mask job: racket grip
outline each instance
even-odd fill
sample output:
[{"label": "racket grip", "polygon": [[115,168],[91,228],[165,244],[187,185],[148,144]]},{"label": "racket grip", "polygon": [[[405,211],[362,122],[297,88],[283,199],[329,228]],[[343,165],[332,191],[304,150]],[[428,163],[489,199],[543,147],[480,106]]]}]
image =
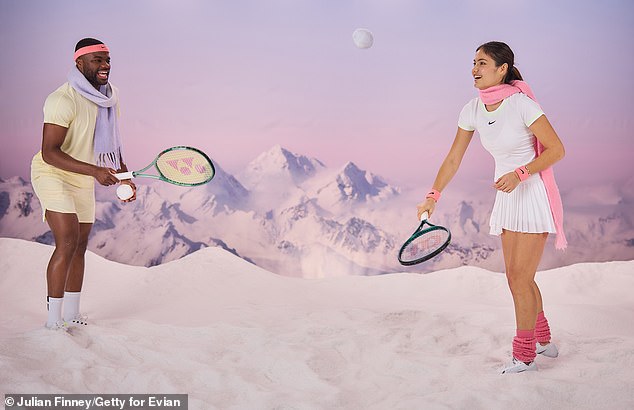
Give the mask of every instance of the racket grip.
[{"label": "racket grip", "polygon": [[421,222],[425,220],[428,220],[429,219],[429,215],[427,211],[426,211],[422,213],[420,219]]},{"label": "racket grip", "polygon": [[125,180],[132,179],[134,176],[132,171],[128,171],[130,172],[125,172],[114,174],[114,176],[120,180]]}]

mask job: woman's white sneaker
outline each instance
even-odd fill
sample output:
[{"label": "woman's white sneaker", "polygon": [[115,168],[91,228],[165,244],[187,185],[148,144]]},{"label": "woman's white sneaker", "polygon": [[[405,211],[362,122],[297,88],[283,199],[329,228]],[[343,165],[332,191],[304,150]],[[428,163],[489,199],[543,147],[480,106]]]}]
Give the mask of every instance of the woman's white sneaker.
[{"label": "woman's white sneaker", "polygon": [[502,369],[501,373],[503,374],[516,373],[520,373],[526,371],[537,371],[537,367],[534,361],[533,361],[528,364],[513,357],[512,362],[504,368]]},{"label": "woman's white sneaker", "polygon": [[545,344],[547,345],[541,345],[538,341],[536,344],[536,353],[547,357],[554,358],[558,357],[558,350],[555,344],[551,343]]}]

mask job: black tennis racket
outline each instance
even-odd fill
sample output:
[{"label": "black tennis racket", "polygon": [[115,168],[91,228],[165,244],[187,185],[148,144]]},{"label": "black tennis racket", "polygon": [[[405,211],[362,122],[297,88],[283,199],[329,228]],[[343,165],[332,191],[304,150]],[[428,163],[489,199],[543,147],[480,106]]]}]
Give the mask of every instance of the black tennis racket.
[{"label": "black tennis racket", "polygon": [[444,250],[449,245],[451,238],[451,233],[447,228],[429,223],[428,220],[428,213],[424,212],[421,217],[421,223],[417,229],[403,245],[399,250],[398,259],[401,264],[408,266],[417,264],[428,260],[434,257]]}]

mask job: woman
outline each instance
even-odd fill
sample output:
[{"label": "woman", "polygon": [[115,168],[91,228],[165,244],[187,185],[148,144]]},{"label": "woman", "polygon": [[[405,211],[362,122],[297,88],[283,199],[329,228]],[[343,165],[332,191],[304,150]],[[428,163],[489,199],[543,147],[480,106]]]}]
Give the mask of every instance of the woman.
[{"label": "woman", "polygon": [[550,342],[550,328],[544,315],[541,294],[534,280],[549,232],[557,234],[556,247],[562,249],[567,246],[561,222],[563,214],[558,190],[553,177],[551,166],[564,157],[564,146],[514,65],[514,55],[509,46],[501,42],[488,42],[477,48],[472,73],[480,95],[465,105],[460,114],[457,133],[452,146],[439,170],[433,186],[423,203],[417,206],[419,219],[423,212],[433,213],[441,191],[446,187],[457,171],[475,130],[479,133],[482,144],[495,158],[495,182],[493,186],[497,191],[490,222],[490,233],[501,237],[507,279],[514,302],[517,330],[513,343],[513,360],[501,373],[515,373],[537,369],[534,360],[538,353],[552,358],[558,355],[557,347]]}]

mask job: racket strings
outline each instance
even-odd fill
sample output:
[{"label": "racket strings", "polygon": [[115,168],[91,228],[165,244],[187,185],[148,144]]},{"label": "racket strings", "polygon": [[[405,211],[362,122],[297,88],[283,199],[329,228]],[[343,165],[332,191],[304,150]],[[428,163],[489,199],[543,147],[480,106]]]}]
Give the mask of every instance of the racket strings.
[{"label": "racket strings", "polygon": [[180,184],[195,185],[204,183],[210,180],[214,175],[214,170],[208,158],[196,150],[182,149],[167,151],[161,154],[156,163],[157,168],[165,178]]},{"label": "racket strings", "polygon": [[443,248],[449,239],[449,232],[441,229],[436,229],[434,230],[425,232],[411,241],[403,247],[400,257],[401,260],[405,262],[410,262],[423,259],[439,250],[439,249]]}]

